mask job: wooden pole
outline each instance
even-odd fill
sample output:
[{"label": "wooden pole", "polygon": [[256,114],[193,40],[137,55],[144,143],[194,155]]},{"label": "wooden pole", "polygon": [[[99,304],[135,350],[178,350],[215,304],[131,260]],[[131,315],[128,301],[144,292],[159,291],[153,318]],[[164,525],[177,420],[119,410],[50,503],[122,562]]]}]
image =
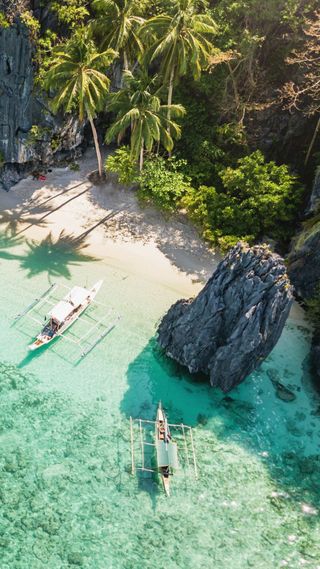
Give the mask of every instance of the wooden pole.
[{"label": "wooden pole", "polygon": [[133,427],[133,423],[131,415],[130,418],[130,428],[131,446],[131,454],[132,470],[132,474],[136,473],[135,472],[134,455],[134,446]]}]

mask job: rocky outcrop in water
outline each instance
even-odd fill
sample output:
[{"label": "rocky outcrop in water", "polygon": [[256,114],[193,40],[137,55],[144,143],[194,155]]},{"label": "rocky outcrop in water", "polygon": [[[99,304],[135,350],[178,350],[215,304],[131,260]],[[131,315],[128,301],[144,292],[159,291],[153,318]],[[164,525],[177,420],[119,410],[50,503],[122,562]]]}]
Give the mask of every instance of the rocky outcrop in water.
[{"label": "rocky outcrop in water", "polygon": [[201,372],[209,375],[211,385],[220,387],[225,393],[245,379],[262,361],[270,352],[279,339],[288,315],[293,298],[293,291],[289,281],[283,261],[278,255],[274,254],[265,246],[250,247],[243,243],[238,243],[221,262],[203,289],[195,299],[179,301],[172,306],[164,317],[158,329],[158,342],[167,355],[188,368],[191,373]]},{"label": "rocky outcrop in water", "polygon": [[0,184],[7,190],[15,183],[36,166],[46,165],[69,156],[79,147],[83,139],[83,134],[77,120],[70,117],[66,120],[61,116],[55,117],[50,111],[39,91],[34,85],[33,58],[33,47],[28,29],[17,19],[12,26],[0,28]]}]

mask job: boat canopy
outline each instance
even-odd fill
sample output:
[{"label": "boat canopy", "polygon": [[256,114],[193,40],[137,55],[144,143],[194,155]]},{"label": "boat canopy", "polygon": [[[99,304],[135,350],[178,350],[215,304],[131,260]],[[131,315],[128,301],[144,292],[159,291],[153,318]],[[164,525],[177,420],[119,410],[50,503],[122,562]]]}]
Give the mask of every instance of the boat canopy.
[{"label": "boat canopy", "polygon": [[67,296],[53,307],[49,313],[49,316],[60,324],[65,321],[67,317],[87,299],[90,294],[90,291],[84,288],[78,286],[74,286],[70,291]]},{"label": "boat canopy", "polygon": [[75,307],[69,302],[65,301],[67,300],[62,300],[55,305],[49,313],[49,316],[54,320],[60,324],[65,321],[65,320],[73,311]]},{"label": "boat canopy", "polygon": [[74,309],[75,308],[81,305],[87,299],[90,294],[90,290],[84,288],[82,287],[76,286],[72,288],[68,294],[64,299],[74,305]]},{"label": "boat canopy", "polygon": [[179,467],[177,449],[177,444],[171,441],[167,442],[161,441],[157,441],[156,447],[157,451],[157,459],[158,467],[164,467],[169,466],[174,469],[178,469]]}]

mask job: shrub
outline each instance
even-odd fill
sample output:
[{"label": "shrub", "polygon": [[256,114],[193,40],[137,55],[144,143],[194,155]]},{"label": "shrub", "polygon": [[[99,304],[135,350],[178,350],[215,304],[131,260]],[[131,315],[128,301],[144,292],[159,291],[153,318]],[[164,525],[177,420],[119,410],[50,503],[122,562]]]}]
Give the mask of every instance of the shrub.
[{"label": "shrub", "polygon": [[172,158],[166,160],[161,157],[154,157],[146,160],[143,170],[140,175],[139,180],[139,190],[138,194],[141,200],[150,201],[162,209],[172,212],[180,205],[181,200],[187,193],[191,191],[190,178],[184,174],[179,170],[185,167],[185,161],[179,160]]},{"label": "shrub", "polygon": [[10,27],[10,23],[7,19],[5,15],[1,12],[0,13],[0,29],[2,28],[6,28]]},{"label": "shrub", "polygon": [[21,20],[25,25],[28,29],[31,37],[34,41],[38,35],[40,31],[40,24],[38,20],[34,17],[31,11],[26,10],[20,14],[20,18]]},{"label": "shrub", "polygon": [[264,156],[259,150],[252,154],[238,160],[236,168],[227,167],[220,171],[220,175],[225,191],[218,191],[213,187],[202,186],[197,190],[192,190],[186,196],[183,201],[191,216],[203,229],[204,235],[211,240],[224,245],[227,239],[230,243],[241,238],[250,242],[266,235],[281,240],[287,239],[290,235],[302,197],[302,186],[298,184],[295,176],[290,173],[286,165],[278,166],[273,162],[265,162]]},{"label": "shrub", "polygon": [[278,166],[272,161],[267,163],[261,151],[257,151],[238,160],[238,168],[227,167],[220,174],[225,190],[225,194],[221,201],[220,210],[217,211],[216,220],[225,233],[234,233],[235,228],[241,234],[250,233],[257,238],[267,234],[280,240],[288,238],[292,229],[292,225],[297,215],[298,208],[301,203],[303,190],[302,186],[297,182],[297,178],[289,172],[288,166],[284,165]]},{"label": "shrub", "polygon": [[129,186],[132,185],[138,181],[138,170],[136,161],[131,157],[130,153],[130,149],[127,147],[121,147],[115,151],[115,153],[107,157],[105,164],[105,169],[116,174],[117,174],[119,183]]}]

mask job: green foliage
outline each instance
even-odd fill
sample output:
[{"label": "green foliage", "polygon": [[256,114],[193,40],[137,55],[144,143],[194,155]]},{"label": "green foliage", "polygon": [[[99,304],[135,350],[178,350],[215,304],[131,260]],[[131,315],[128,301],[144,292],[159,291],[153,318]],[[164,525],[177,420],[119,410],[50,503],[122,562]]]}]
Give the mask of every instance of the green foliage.
[{"label": "green foliage", "polygon": [[6,28],[10,27],[10,23],[6,17],[1,11],[0,13],[0,29],[2,28]]},{"label": "green foliage", "polygon": [[51,10],[55,12],[57,15],[59,22],[66,25],[73,30],[82,26],[88,17],[89,13],[87,9],[87,4],[86,0],[58,0],[53,2],[51,6]]},{"label": "green foliage", "polygon": [[250,233],[257,237],[267,234],[283,240],[289,236],[291,227],[297,215],[297,209],[301,203],[302,195],[302,187],[297,182],[296,176],[292,175],[286,165],[277,166],[274,161],[266,162],[261,151],[257,151],[252,154],[238,160],[238,166],[234,168],[229,167],[219,172],[226,192],[221,201],[221,211],[218,222],[224,230],[237,227],[240,233]]},{"label": "green foliage", "polygon": [[198,190],[192,189],[183,200],[184,205],[188,210],[192,217],[203,229],[205,237],[222,244],[221,238],[232,240],[243,239],[249,241],[260,238],[265,235],[281,240],[285,240],[289,237],[302,197],[302,187],[297,182],[296,177],[291,174],[286,165],[278,166],[273,162],[266,162],[261,152],[257,151],[239,160],[236,168],[227,167],[220,171],[220,176],[223,184],[224,190],[217,191],[214,187],[201,186]]},{"label": "green foliage", "polygon": [[[173,139],[180,137],[180,126],[171,119],[183,116],[185,112],[181,105],[162,105],[159,97],[154,92],[155,79],[150,78],[146,71],[142,70],[135,76],[129,71],[124,72],[124,88],[118,92],[111,94],[109,98],[109,109],[116,112],[116,119],[107,131],[106,136],[106,143],[110,142],[117,137],[118,141],[130,127],[131,136],[130,143],[132,157],[137,160],[140,154],[140,169],[142,169],[143,161],[143,151],[151,152],[155,142],[161,143],[167,151],[171,151],[173,147]],[[170,110],[170,118],[167,117]]]},{"label": "green foliage", "polygon": [[55,113],[62,107],[67,113],[75,110],[78,114],[80,121],[84,120],[85,116],[92,119],[103,107],[109,87],[110,81],[105,74],[105,70],[111,63],[115,55],[114,51],[109,49],[101,52],[97,49],[87,29],[79,29],[72,37],[63,44],[56,46],[50,59],[50,67],[43,85],[48,89],[53,89],[56,93],[51,105]]},{"label": "green foliage", "polygon": [[46,32],[42,36],[38,38],[37,43],[37,48],[35,56],[35,62],[37,67],[36,84],[41,87],[44,87],[44,83],[48,69],[50,68],[52,51],[58,40],[58,37],[56,33],[50,30],[46,30]]},{"label": "green foliage", "polygon": [[178,0],[172,6],[172,13],[163,13],[147,20],[142,31],[155,37],[147,54],[147,60],[152,62],[160,58],[160,72],[166,84],[170,84],[186,74],[190,70],[196,80],[200,77],[202,69],[206,67],[213,48],[210,38],[217,32],[217,27],[209,14],[199,10],[196,0]]},{"label": "green foliage", "polygon": [[69,164],[69,169],[72,171],[79,171],[80,169],[80,167],[78,163],[74,161]]},{"label": "green foliage", "polygon": [[48,140],[50,133],[50,128],[37,125],[32,125],[28,133],[25,141],[25,145],[28,147],[34,146],[36,144],[44,140]]},{"label": "green foliage", "polygon": [[124,146],[117,149],[114,154],[107,157],[105,164],[105,170],[117,174],[118,179],[119,183],[129,187],[138,181],[138,173],[137,162],[132,158],[130,149]]},{"label": "green foliage", "polygon": [[20,19],[25,25],[28,29],[31,37],[34,39],[38,36],[40,29],[40,24],[38,20],[33,16],[32,12],[31,12],[27,10],[20,14]]},{"label": "green foliage", "polygon": [[140,59],[144,51],[144,47],[139,35],[139,30],[145,21],[141,16],[141,7],[136,0],[93,0],[92,7],[97,15],[93,23],[93,28],[98,38],[103,49],[112,48],[122,56],[124,61],[124,69],[128,71],[129,63],[134,62],[136,58]]},{"label": "green foliage", "polygon": [[155,157],[146,161],[139,180],[140,185],[138,193],[139,198],[145,201],[151,201],[160,208],[172,213],[180,204],[182,197],[191,191],[190,178],[186,177],[180,170],[185,166],[184,162],[173,158],[166,160],[160,157]]}]

